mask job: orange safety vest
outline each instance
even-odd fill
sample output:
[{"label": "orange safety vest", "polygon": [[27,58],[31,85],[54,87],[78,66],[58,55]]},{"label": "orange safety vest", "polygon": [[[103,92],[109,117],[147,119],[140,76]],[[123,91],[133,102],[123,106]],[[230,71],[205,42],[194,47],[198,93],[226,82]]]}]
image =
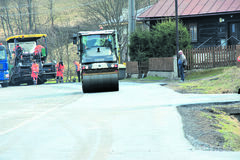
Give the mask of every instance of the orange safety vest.
[{"label": "orange safety vest", "polygon": [[74,62],[76,69],[76,71],[80,71],[80,65],[77,61],[75,64]]},{"label": "orange safety vest", "polygon": [[38,78],[39,69],[39,65],[37,63],[33,63],[31,68],[32,72],[31,77],[34,78]]},{"label": "orange safety vest", "polygon": [[55,76],[58,76],[63,77],[64,69],[64,65],[60,65],[58,64],[56,65],[57,71],[57,75]]},{"label": "orange safety vest", "polygon": [[40,53],[41,53],[42,49],[43,48],[45,48],[43,46],[39,45],[38,44],[35,48],[34,52],[35,54],[36,55]]}]

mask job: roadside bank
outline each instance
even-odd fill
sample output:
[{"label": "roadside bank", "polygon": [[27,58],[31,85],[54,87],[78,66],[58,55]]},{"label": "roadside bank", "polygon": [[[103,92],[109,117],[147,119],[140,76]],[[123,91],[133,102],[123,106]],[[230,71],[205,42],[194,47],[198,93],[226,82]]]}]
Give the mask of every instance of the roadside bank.
[{"label": "roadside bank", "polygon": [[240,151],[240,123],[238,117],[240,113],[240,103],[236,103],[234,104],[217,104],[209,105],[205,104],[181,106],[177,107],[178,111],[182,117],[183,127],[184,132],[185,136],[194,147],[198,150],[231,151]]}]

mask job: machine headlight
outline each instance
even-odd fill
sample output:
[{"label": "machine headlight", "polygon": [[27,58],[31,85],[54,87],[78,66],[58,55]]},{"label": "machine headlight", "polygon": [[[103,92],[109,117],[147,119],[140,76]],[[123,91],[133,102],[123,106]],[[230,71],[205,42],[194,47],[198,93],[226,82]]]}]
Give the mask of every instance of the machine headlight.
[{"label": "machine headlight", "polygon": [[7,78],[8,80],[9,76],[9,71],[4,71],[4,78]]}]

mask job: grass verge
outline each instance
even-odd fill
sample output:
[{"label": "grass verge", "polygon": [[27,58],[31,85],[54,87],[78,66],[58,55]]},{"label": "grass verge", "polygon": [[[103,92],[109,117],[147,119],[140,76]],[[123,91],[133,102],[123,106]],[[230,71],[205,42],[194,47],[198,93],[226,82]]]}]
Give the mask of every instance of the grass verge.
[{"label": "grass verge", "polygon": [[197,93],[212,94],[233,93],[237,93],[239,88],[240,88],[240,69],[235,66],[233,67],[228,67],[222,68],[210,69],[199,71],[194,72],[192,71],[186,74],[186,81],[183,83],[176,83],[169,86],[169,87],[174,89],[182,93]]},{"label": "grass verge", "polygon": [[127,78],[120,81],[125,81],[130,82],[128,81],[139,82],[151,82],[158,81],[162,81],[168,79],[165,77],[161,77],[147,76],[149,77],[142,78],[138,79],[140,78]]},{"label": "grass verge", "polygon": [[[225,150],[240,151],[240,124],[238,120],[233,116],[231,116],[222,111],[218,109],[220,107],[218,106],[211,106],[207,108],[206,107],[205,112],[202,112],[201,116],[210,120],[212,122],[211,126],[216,129],[215,130],[223,135],[224,141],[223,147]],[[226,106],[220,106],[223,107],[228,107]],[[239,105],[235,107],[240,107]]]}]

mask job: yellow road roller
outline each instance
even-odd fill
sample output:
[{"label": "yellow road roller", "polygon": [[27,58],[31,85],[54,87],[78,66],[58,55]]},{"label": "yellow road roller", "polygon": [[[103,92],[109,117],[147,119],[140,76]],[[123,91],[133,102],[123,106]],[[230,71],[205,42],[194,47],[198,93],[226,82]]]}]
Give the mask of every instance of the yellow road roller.
[{"label": "yellow road roller", "polygon": [[81,72],[82,85],[82,89],[84,93],[96,92],[115,91],[119,90],[118,66],[117,45],[117,32],[114,30],[101,30],[97,31],[81,31],[73,35],[73,44],[77,44],[77,52],[80,56]]}]

